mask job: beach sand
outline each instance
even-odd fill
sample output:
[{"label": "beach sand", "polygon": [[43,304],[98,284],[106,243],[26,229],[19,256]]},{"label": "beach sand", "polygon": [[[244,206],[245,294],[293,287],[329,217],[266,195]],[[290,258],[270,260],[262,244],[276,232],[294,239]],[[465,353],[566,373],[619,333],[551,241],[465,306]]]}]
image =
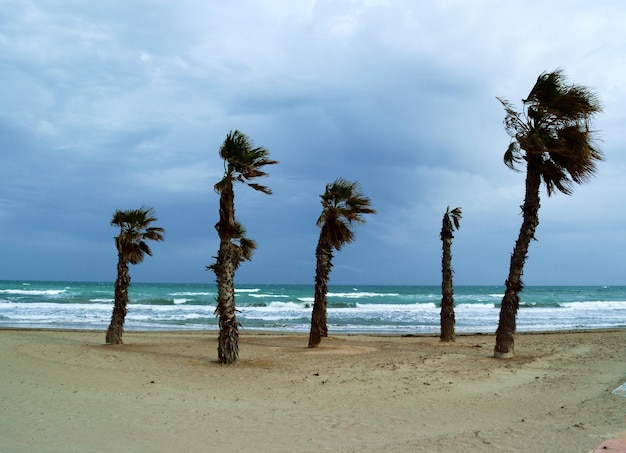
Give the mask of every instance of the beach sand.
[{"label": "beach sand", "polygon": [[568,452],[591,452],[607,440],[626,436],[626,398],[610,393],[626,381],[626,330],[525,334],[516,335],[516,357],[507,360],[493,358],[494,335],[461,335],[454,344],[441,343],[436,336],[409,336],[340,335],[326,338],[318,349],[306,349],[308,335],[241,332],[240,361],[227,367],[217,363],[216,332],[145,333],[125,332],[123,346],[104,346],[105,332],[0,329],[0,452],[223,452]]}]

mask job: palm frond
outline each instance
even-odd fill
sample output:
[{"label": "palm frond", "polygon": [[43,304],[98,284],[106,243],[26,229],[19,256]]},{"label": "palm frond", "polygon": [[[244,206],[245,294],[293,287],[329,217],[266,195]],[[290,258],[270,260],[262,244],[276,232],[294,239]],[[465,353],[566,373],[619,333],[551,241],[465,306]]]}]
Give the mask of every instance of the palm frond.
[{"label": "palm frond", "polygon": [[272,190],[269,187],[262,185],[254,183],[248,183],[248,186],[258,191],[262,192],[266,194],[272,194]]},{"label": "palm frond", "polygon": [[235,263],[235,268],[238,268],[243,261],[251,261],[254,250],[258,247],[255,241],[246,237],[246,230],[241,223],[237,222],[235,224],[235,233],[232,239],[232,245],[234,248],[236,256]]},{"label": "palm frond", "polygon": [[140,251],[150,256],[152,256],[152,251],[148,244],[146,242],[142,241],[137,244],[137,245]]},{"label": "palm frond", "polygon": [[451,211],[450,210],[450,215],[453,221],[455,229],[458,230],[460,227],[460,221],[462,217],[462,211],[461,207],[456,207],[456,208]]},{"label": "palm frond", "polygon": [[226,177],[223,178],[214,185],[214,191],[218,194],[220,194],[224,188],[229,184],[230,178]]},{"label": "palm frond", "polygon": [[504,121],[506,131],[512,138],[516,138],[520,133],[524,133],[527,129],[527,123],[521,118],[521,114],[516,111],[510,102],[502,98],[497,97],[498,101],[502,104],[504,108],[506,113]]},{"label": "palm frond", "polygon": [[569,120],[577,120],[584,119],[592,115],[601,111],[601,106],[598,98],[596,94],[586,87],[573,85],[569,84],[563,70],[560,68],[550,73],[544,72],[539,76],[535,85],[529,94],[528,98],[523,100],[524,104],[530,105],[538,115],[545,117],[552,116]]},{"label": "palm frond", "polygon": [[512,141],[509,145],[503,157],[504,162],[507,167],[515,171],[521,171],[515,166],[520,163],[525,161],[524,160],[520,153],[520,147],[518,141]]},{"label": "palm frond", "polygon": [[239,239],[239,245],[238,245],[240,261],[251,261],[252,259],[253,252],[257,249],[257,245],[255,241],[251,239],[243,237]]}]

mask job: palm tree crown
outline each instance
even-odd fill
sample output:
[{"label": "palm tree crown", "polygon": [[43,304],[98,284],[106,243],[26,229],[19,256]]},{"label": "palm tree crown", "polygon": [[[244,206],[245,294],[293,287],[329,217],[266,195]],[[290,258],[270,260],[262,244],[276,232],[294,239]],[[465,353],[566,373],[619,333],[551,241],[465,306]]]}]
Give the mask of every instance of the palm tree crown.
[{"label": "palm tree crown", "polygon": [[462,217],[462,209],[459,207],[450,210],[450,207],[448,206],[443,218],[442,223],[442,228],[440,236],[442,240],[448,238],[453,238],[453,231],[460,229],[460,221]]},{"label": "palm tree crown", "polygon": [[594,144],[592,131],[590,125],[592,117],[601,110],[600,102],[595,94],[585,87],[568,84],[562,70],[541,74],[527,99],[523,100],[524,109],[523,113],[516,112],[508,101],[498,98],[506,110],[505,127],[512,140],[504,156],[505,164],[512,169],[516,169],[516,164],[526,161],[528,165],[534,166],[541,175],[549,196],[556,189],[565,194],[571,194],[573,183],[587,182],[596,170],[596,162],[602,160],[602,153]]},{"label": "palm tree crown", "polygon": [[371,200],[364,195],[358,182],[352,182],[339,178],[332,183],[326,185],[325,193],[320,196],[323,209],[321,214],[317,221],[317,226],[322,228],[321,234],[332,248],[339,250],[344,244],[352,242],[355,236],[349,225],[354,222],[359,223],[365,223],[363,215],[375,213],[374,209],[370,208]]},{"label": "palm tree crown", "polygon": [[118,248],[127,263],[138,264],[143,261],[145,254],[152,256],[152,252],[145,240],[164,241],[164,229],[159,227],[150,227],[149,224],[157,220],[153,208],[144,207],[134,210],[116,210],[111,221],[111,225],[120,226],[120,233],[117,237]]},{"label": "palm tree crown", "polygon": [[254,147],[251,142],[248,136],[237,130],[229,132],[219,151],[220,156],[224,161],[225,168],[224,177],[214,187],[219,194],[226,184],[236,181],[243,182],[254,189],[270,195],[272,190],[266,186],[250,182],[255,178],[267,176],[267,174],[260,169],[266,165],[276,164],[277,161],[269,159],[269,151],[263,147]]}]

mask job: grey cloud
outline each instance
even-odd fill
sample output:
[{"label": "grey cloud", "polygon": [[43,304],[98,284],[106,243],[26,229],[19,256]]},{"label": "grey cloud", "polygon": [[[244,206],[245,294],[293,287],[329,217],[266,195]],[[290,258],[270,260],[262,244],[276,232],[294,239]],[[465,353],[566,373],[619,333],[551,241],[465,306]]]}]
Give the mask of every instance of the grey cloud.
[{"label": "grey cloud", "polygon": [[[151,205],[168,233],[151,260],[134,269],[136,280],[213,281],[204,269],[216,250],[217,197],[212,188],[224,169],[216,152],[229,129],[240,129],[280,161],[264,182],[275,190],[269,198],[243,186],[236,188],[237,213],[259,245],[254,261],[241,267],[241,282],[311,282],[319,201],[324,185],[339,176],[359,180],[379,214],[357,229],[358,240],[338,254],[332,282],[438,284],[440,253],[438,233],[446,205],[463,206],[464,220],[455,240],[455,275],[460,284],[502,283],[520,220],[519,207],[523,200],[523,175],[508,171],[501,162],[509,139],[502,126],[504,112],[494,96],[503,96],[518,106],[540,72],[562,66],[573,81],[597,89],[606,109],[596,120],[607,159],[589,185],[576,189],[572,197],[543,198],[538,242],[531,247],[526,282],[531,284],[563,282],[618,283],[624,247],[619,239],[626,220],[617,208],[624,194],[621,122],[624,91],[621,87],[625,35],[621,2],[602,5],[513,1],[496,5],[479,2],[464,4],[362,1],[339,4],[327,1],[273,2],[214,3],[182,2],[14,2],[0,13],[0,100],[5,108],[0,113],[0,224],[1,278],[111,280],[114,269],[113,230],[108,224],[114,209]],[[556,10],[563,16],[562,24],[547,20]]]}]

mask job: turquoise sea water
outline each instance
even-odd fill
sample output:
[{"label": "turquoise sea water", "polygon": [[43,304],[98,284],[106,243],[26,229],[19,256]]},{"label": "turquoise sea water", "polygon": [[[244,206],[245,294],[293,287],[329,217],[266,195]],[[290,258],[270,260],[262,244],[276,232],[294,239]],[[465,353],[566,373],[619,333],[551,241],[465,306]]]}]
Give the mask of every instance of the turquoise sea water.
[{"label": "turquoise sea water", "polygon": [[[329,333],[439,333],[441,290],[439,286],[331,286],[328,295],[328,311]],[[113,304],[113,283],[0,281],[0,327],[95,329],[105,330],[108,326]],[[522,302],[518,315],[518,331],[553,331],[577,329],[626,328],[626,286],[537,286],[525,288],[521,295]],[[126,330],[218,330],[215,312],[216,289],[214,284],[155,284],[133,283],[129,290],[130,300],[125,326]],[[284,332],[308,332],[314,293],[313,285],[238,285],[236,299],[239,320],[243,329]],[[492,333],[496,331],[500,303],[504,290],[504,286],[457,286],[455,290],[456,332]]]}]

